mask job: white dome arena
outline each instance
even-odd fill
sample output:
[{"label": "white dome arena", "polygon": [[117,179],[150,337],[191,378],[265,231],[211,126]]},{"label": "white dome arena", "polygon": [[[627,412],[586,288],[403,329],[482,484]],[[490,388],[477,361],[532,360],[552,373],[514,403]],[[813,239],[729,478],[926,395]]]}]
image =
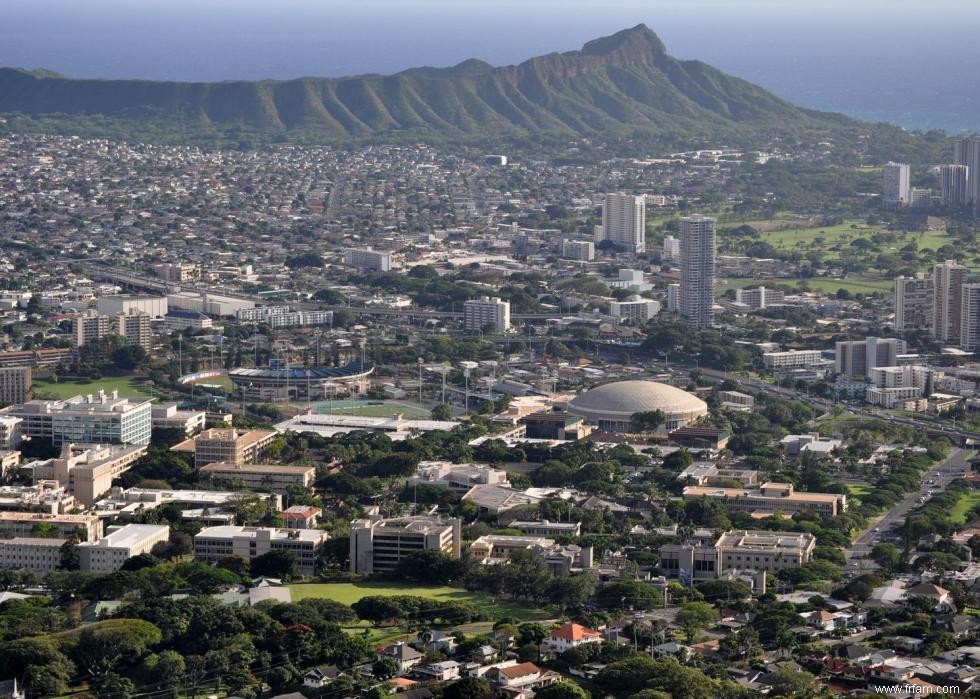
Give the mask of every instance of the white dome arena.
[{"label": "white dome arena", "polygon": [[663,383],[641,380],[630,380],[604,384],[588,390],[572,399],[568,405],[568,412],[581,417],[601,430],[613,432],[632,432],[632,417],[635,413],[661,410],[668,416],[664,429],[671,430],[687,425],[708,413],[707,403],[683,390]]}]

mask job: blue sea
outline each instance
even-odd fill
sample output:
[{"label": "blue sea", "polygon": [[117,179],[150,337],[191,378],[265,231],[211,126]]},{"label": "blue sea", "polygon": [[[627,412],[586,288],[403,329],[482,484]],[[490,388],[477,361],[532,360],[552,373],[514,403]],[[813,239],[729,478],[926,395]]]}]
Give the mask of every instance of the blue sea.
[{"label": "blue sea", "polygon": [[980,0],[821,0],[419,0],[0,0],[0,65],[50,69],[73,77],[158,79],[200,81],[389,73],[420,65],[446,66],[474,57],[497,65],[515,63],[536,55],[579,48],[584,42],[642,22],[659,34],[675,57],[698,59],[763,86],[795,104],[913,128],[940,128],[955,132],[980,130]]}]

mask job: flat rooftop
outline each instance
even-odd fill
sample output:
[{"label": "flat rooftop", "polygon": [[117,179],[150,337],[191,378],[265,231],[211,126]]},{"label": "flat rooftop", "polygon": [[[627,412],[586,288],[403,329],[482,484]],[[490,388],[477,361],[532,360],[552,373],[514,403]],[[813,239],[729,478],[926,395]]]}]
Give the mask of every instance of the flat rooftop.
[{"label": "flat rooftop", "polygon": [[146,539],[157,535],[164,531],[169,532],[169,525],[128,524],[94,542],[84,542],[78,546],[97,547],[124,548],[128,549],[142,542]]},{"label": "flat rooftop", "polygon": [[787,500],[805,502],[834,502],[840,499],[842,495],[823,493],[801,492],[794,492],[788,495],[764,494],[759,490],[755,489],[729,488],[708,486],[686,486],[683,490],[683,496],[727,497],[732,498],[742,497],[752,499],[762,499]]}]

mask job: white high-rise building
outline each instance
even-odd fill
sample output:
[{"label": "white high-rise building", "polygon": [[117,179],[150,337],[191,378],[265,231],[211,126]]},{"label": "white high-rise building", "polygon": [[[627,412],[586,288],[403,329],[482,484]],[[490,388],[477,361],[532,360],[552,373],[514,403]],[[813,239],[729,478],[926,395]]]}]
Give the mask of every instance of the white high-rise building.
[{"label": "white high-rise building", "polygon": [[980,204],[980,139],[974,138],[964,138],[954,143],[954,163],[968,168],[968,183],[966,203]]},{"label": "white high-rise building", "polygon": [[941,199],[944,206],[958,207],[970,203],[971,183],[973,172],[968,166],[959,164],[942,165],[940,169],[941,183]]},{"label": "white high-rise building", "polygon": [[605,194],[602,223],[602,239],[611,241],[621,248],[634,253],[640,253],[645,252],[645,198],[641,196],[634,196],[621,193]]},{"label": "white high-rise building", "polygon": [[966,267],[950,259],[942,263],[935,264],[933,270],[933,310],[932,333],[934,339],[943,342],[959,339],[961,327],[962,289],[967,271]]},{"label": "white high-rise building", "polygon": [[467,331],[479,331],[491,325],[493,332],[505,332],[510,329],[510,303],[495,297],[483,297],[478,299],[467,300],[464,304],[464,326]]},{"label": "white high-rise building", "polygon": [[563,258],[581,261],[592,261],[595,257],[595,247],[593,241],[566,239],[562,241],[561,252]]},{"label": "white high-rise building", "polygon": [[900,336],[910,332],[921,331],[931,329],[933,316],[933,280],[920,272],[913,277],[898,276],[895,281],[895,332]]},{"label": "white high-rise building", "polygon": [[697,328],[711,327],[712,322],[712,311],[714,302],[716,241],[715,219],[700,215],[680,218],[681,262],[679,312],[687,324]]},{"label": "white high-rise building", "polygon": [[662,257],[663,261],[677,261],[680,257],[680,239],[667,235],[664,240]]},{"label": "white high-rise building", "polygon": [[961,286],[961,315],[960,348],[969,352],[974,352],[980,349],[980,283],[966,283]]},{"label": "white high-rise building", "polygon": [[910,202],[910,165],[903,163],[890,162],[882,167],[883,185],[883,197],[886,204],[892,206],[907,206]]}]

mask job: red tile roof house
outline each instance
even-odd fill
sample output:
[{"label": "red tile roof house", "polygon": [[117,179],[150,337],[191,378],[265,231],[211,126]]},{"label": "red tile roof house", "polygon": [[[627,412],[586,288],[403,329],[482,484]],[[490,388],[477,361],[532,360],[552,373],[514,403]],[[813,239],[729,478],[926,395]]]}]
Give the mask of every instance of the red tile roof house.
[{"label": "red tile roof house", "polygon": [[571,648],[576,648],[583,645],[602,642],[602,636],[599,632],[575,623],[569,623],[550,632],[547,643],[554,652],[560,654]]},{"label": "red tile roof house", "polygon": [[526,690],[532,690],[555,683],[561,680],[561,675],[556,672],[542,669],[530,661],[502,667],[496,666],[489,669],[484,675],[490,684],[509,694],[519,694]]}]

